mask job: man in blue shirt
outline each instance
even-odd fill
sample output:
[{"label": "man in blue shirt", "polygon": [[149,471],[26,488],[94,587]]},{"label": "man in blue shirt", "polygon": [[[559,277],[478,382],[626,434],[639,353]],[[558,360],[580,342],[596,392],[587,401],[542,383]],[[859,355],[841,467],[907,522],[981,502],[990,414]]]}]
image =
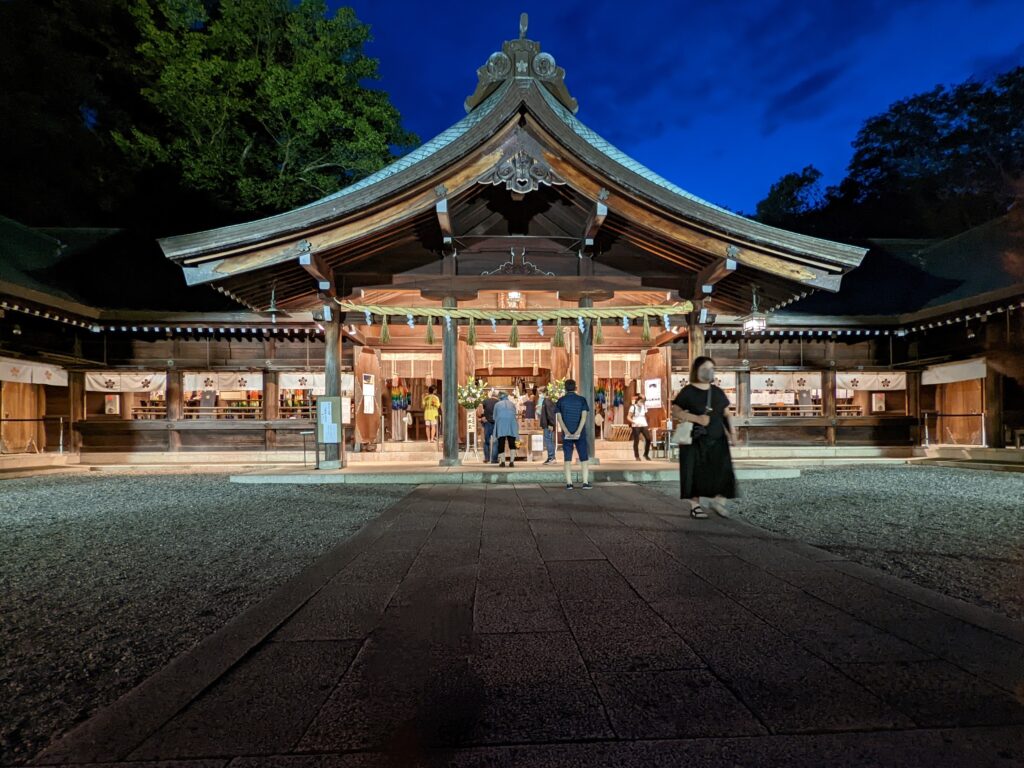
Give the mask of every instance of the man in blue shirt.
[{"label": "man in blue shirt", "polygon": [[581,465],[582,489],[589,490],[592,486],[589,481],[588,463],[589,459],[589,448],[585,429],[589,412],[587,400],[576,392],[576,382],[568,378],[565,382],[565,393],[558,401],[556,407],[556,416],[558,424],[563,432],[563,449],[566,484],[566,490],[573,490],[571,467],[574,446]]}]

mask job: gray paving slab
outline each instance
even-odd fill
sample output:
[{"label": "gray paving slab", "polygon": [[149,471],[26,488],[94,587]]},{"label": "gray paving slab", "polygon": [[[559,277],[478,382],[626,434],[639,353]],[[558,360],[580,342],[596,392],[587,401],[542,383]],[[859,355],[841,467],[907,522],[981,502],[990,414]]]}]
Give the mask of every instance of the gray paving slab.
[{"label": "gray paving slab", "polygon": [[133,751],[128,759],[160,760],[230,754],[270,754],[290,750],[302,735],[304,729],[352,662],[361,642],[315,642],[269,643],[245,660],[198,699]]},{"label": "gray paving slab", "polygon": [[566,631],[568,627],[561,607],[546,570],[533,568],[515,569],[510,568],[499,573],[480,573],[474,604],[474,631],[478,633],[529,633],[555,631]]},{"label": "gray paving slab", "polygon": [[552,585],[561,601],[578,601],[617,600],[630,601],[638,599],[636,592],[629,583],[611,564],[604,560],[587,560],[583,561],[554,561],[546,564]]},{"label": "gray paving slab", "polygon": [[844,673],[912,719],[919,726],[927,727],[1000,725],[1024,723],[1024,703],[1007,692],[987,683],[951,664],[941,660],[877,663],[853,663],[839,666]]},{"label": "gray paving slab", "polygon": [[821,659],[800,646],[794,641],[766,624],[751,623],[720,627],[705,627],[701,629],[702,642],[693,644],[711,670],[775,733],[789,733],[880,729],[913,727],[913,721]]},{"label": "gray paving slab", "polygon": [[567,601],[563,603],[566,616],[581,653],[591,671],[614,672],[627,672],[653,670],[674,670],[700,667],[704,664],[680,636],[651,607],[638,599],[628,601]]},{"label": "gray paving slab", "polygon": [[740,595],[736,599],[748,609],[813,653],[833,663],[899,661],[916,661],[934,658],[932,653],[866,623],[810,595],[762,593],[753,595]]},{"label": "gray paving slab", "polygon": [[605,715],[602,703],[570,633],[540,633],[536,634],[480,635],[476,639],[470,667],[483,690],[482,703],[472,740],[482,743],[565,741],[609,738],[615,736]]},{"label": "gray paving slab", "polygon": [[332,581],[305,604],[293,617],[271,636],[273,641],[362,640],[380,623],[386,607],[399,586],[400,582],[358,583]]},{"label": "gray paving slab", "polygon": [[705,670],[688,669],[667,671],[615,674],[600,673],[593,676],[616,734],[622,739],[662,739],[696,737],[761,735],[768,732],[754,716],[719,679]]}]

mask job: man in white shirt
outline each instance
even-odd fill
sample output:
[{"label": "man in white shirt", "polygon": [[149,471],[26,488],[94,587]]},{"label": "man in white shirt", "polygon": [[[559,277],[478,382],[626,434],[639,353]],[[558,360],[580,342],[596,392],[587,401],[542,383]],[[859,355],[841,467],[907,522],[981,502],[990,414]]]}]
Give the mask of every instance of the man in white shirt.
[{"label": "man in white shirt", "polygon": [[639,438],[643,435],[645,443],[643,460],[650,461],[651,436],[648,428],[647,411],[643,395],[639,393],[634,396],[634,400],[627,414],[627,420],[632,428],[633,449],[636,460],[640,462],[639,445]]}]

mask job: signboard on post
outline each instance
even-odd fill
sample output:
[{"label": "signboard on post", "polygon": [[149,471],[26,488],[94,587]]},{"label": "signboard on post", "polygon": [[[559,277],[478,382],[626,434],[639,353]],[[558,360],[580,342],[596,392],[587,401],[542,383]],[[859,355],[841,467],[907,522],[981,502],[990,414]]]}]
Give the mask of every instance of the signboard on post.
[{"label": "signboard on post", "polygon": [[342,409],[342,398],[321,396],[317,400],[317,441],[322,444],[341,444]]}]

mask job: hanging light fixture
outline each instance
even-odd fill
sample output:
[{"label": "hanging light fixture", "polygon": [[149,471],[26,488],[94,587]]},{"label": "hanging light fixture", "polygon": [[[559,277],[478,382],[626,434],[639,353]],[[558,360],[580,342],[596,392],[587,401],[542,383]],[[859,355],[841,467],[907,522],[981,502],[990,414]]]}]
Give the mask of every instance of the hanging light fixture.
[{"label": "hanging light fixture", "polygon": [[742,328],[745,333],[759,333],[764,331],[767,326],[767,315],[759,310],[757,289],[757,285],[752,285],[752,304],[750,314],[742,319]]}]

